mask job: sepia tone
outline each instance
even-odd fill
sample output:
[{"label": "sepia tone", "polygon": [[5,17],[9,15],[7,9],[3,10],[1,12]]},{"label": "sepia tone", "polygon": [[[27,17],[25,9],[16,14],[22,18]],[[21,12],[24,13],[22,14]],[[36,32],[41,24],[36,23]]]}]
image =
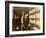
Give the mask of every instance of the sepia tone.
[{"label": "sepia tone", "polygon": [[40,7],[13,7],[13,12],[12,25],[12,31],[26,31],[31,30],[29,31],[34,30],[40,30]]}]

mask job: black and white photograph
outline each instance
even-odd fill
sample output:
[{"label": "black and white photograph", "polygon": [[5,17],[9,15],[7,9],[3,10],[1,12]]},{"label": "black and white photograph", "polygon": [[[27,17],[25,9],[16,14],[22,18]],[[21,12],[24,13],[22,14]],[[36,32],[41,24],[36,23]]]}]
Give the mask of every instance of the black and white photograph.
[{"label": "black and white photograph", "polygon": [[36,30],[40,30],[40,7],[13,7],[13,11],[12,24],[12,31],[29,31]]}]

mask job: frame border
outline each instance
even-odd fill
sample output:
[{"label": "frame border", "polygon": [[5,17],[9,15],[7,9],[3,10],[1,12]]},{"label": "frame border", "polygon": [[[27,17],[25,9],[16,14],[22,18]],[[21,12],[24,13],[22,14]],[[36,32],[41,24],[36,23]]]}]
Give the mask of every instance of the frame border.
[{"label": "frame border", "polygon": [[[5,37],[13,37],[24,36],[34,36],[41,35],[45,35],[45,3],[41,3],[33,2],[24,2],[12,1],[5,1]],[[39,5],[43,5],[43,33],[39,33],[29,34],[21,34],[13,35],[9,35],[9,5],[10,3],[14,3],[21,4],[28,4]]]}]

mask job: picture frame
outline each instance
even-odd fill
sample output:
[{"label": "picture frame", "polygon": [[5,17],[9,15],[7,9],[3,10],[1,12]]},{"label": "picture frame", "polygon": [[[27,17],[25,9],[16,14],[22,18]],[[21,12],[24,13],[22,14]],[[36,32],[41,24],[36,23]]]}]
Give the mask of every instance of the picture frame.
[{"label": "picture frame", "polygon": [[[45,34],[45,4],[44,3],[37,3],[37,2],[18,2],[18,1],[5,1],[5,37],[18,37],[18,36],[37,36],[37,35],[44,35]],[[12,15],[13,13],[12,13],[13,11],[16,10],[20,12],[20,9],[21,9],[21,11],[24,9],[24,10],[26,9],[27,10],[27,9],[30,10],[32,8],[32,9],[34,8],[37,7],[37,8],[40,7],[41,9],[40,9],[41,12],[40,13],[41,16],[40,16],[41,22],[38,23],[42,23],[40,24],[41,26],[40,27],[42,30],[40,30],[40,32],[36,32],[35,31],[34,32],[32,31],[31,33],[30,30],[27,29],[26,31],[24,30],[23,29],[21,30],[20,28],[19,30],[14,30],[14,27],[10,25],[12,25],[12,22],[10,20],[12,20],[12,18],[11,17],[15,18],[13,16],[15,15]],[[20,13],[18,14],[18,12],[13,14],[15,14],[19,16],[21,15]],[[13,29],[12,31],[9,30]],[[16,17],[16,18],[19,18],[19,17]],[[20,22],[18,23],[18,26]],[[24,25],[25,25],[25,22],[24,22]],[[22,31],[22,32],[19,32],[19,31]],[[20,25],[19,27],[21,27]],[[14,32],[13,34],[12,32]],[[25,17],[26,15],[24,16]],[[35,18],[34,16],[33,17]],[[29,8],[31,8],[29,9]],[[32,14],[34,14],[32,13]],[[23,32],[23,31],[25,31]],[[11,9],[12,9],[12,10]],[[19,10],[18,10],[19,9]],[[36,9],[37,10],[37,9]],[[27,13],[26,13],[27,14]],[[29,13],[28,13],[29,14]],[[10,15],[11,15],[11,16]],[[30,21],[30,20],[29,20]],[[14,22],[14,21],[13,22]],[[33,21],[32,21],[33,22]],[[16,22],[15,22],[16,23]],[[22,22],[23,23],[23,22]],[[14,23],[13,23],[14,24]],[[27,24],[27,23],[26,24]],[[37,23],[36,23],[37,24]],[[12,28],[11,27],[12,27]],[[16,28],[16,27],[15,27]],[[28,30],[28,31],[27,30]],[[17,32],[16,31],[17,31]],[[16,32],[16,33],[15,32]]]}]

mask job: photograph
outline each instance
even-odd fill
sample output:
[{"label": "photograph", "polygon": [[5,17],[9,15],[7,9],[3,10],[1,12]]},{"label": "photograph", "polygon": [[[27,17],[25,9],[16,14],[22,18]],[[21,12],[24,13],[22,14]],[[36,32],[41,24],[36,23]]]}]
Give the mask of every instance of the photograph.
[{"label": "photograph", "polygon": [[10,1],[6,1],[5,4],[5,12],[6,10],[5,15],[5,20],[6,18],[5,25],[5,33],[6,31],[5,35],[6,37],[11,36],[25,36],[38,35],[44,35],[45,31],[44,33],[44,3],[40,3],[28,2],[22,2]]},{"label": "photograph", "polygon": [[13,7],[13,11],[12,24],[12,31],[27,31],[38,30],[36,31],[40,30],[40,7]]}]

